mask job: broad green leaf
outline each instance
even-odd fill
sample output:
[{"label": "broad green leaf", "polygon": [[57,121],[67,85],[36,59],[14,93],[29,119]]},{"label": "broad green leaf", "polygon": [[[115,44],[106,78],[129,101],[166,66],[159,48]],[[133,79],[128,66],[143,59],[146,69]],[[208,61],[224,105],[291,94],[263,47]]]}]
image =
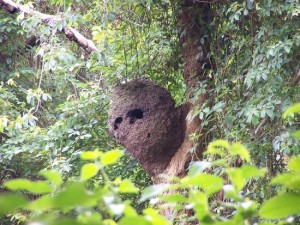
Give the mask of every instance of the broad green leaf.
[{"label": "broad green leaf", "polygon": [[235,143],[230,147],[229,152],[231,155],[238,155],[244,160],[248,162],[249,160],[250,162],[250,155],[248,151],[242,144],[238,143]]},{"label": "broad green leaf", "polygon": [[193,204],[194,205],[193,208],[195,211],[196,217],[201,220],[204,218],[209,217],[210,217],[210,212],[208,204],[208,196],[205,194],[199,191],[194,190],[189,192],[189,203]]},{"label": "broad green leaf", "polygon": [[80,222],[81,224],[92,225],[103,225],[102,220],[102,215],[101,217],[100,213],[95,213],[97,212],[91,213],[92,212],[88,213],[84,213],[84,212],[77,216],[77,222]]},{"label": "broad green leaf", "polygon": [[152,225],[152,223],[148,221],[145,217],[139,216],[134,216],[132,217],[126,217],[122,218],[118,224],[121,225],[136,225],[134,224],[139,225]]},{"label": "broad green leaf", "polygon": [[53,209],[55,207],[55,203],[53,197],[45,195],[39,198],[38,199],[31,202],[25,207],[27,210],[36,211],[41,211]]},{"label": "broad green leaf", "polygon": [[110,219],[105,219],[104,221],[103,219],[103,224],[106,225],[117,225],[117,224],[114,220]]},{"label": "broad green leaf", "polygon": [[157,185],[153,185],[146,188],[142,191],[142,194],[140,200],[142,202],[146,200],[148,200],[154,197],[163,192],[166,188],[170,186],[170,184],[155,184]]},{"label": "broad green leaf", "polygon": [[265,174],[266,170],[264,169],[259,169],[253,166],[248,165],[244,165],[240,168],[228,168],[226,171],[228,175],[230,180],[237,190],[239,191],[244,187],[246,183],[249,178],[262,176]]},{"label": "broad green leaf", "polygon": [[296,138],[299,139],[300,139],[300,130],[298,130],[293,132],[292,131],[291,135]]},{"label": "broad green leaf", "polygon": [[259,212],[260,216],[264,218],[271,219],[277,219],[284,218],[291,215],[296,214],[300,215],[300,194],[294,193],[286,193],[279,195],[272,198],[265,203],[264,203]]},{"label": "broad green leaf", "polygon": [[124,215],[128,217],[136,216],[138,215],[136,211],[133,207],[128,204],[125,204]]},{"label": "broad green leaf", "polygon": [[49,181],[53,183],[57,186],[60,186],[62,183],[62,178],[59,172],[52,170],[44,170],[46,171],[42,171],[39,173],[43,176]]},{"label": "broad green leaf", "polygon": [[127,180],[123,180],[119,186],[119,192],[124,193],[136,193],[140,190],[134,186],[134,185],[130,180],[126,179]]},{"label": "broad green leaf", "polygon": [[276,177],[272,179],[271,184],[278,184],[283,185],[287,183],[292,179],[293,179],[294,175],[295,174],[287,173],[283,173],[285,174],[281,174]]},{"label": "broad green leaf", "polygon": [[300,103],[295,103],[297,104],[294,104],[287,109],[284,113],[283,116],[284,118],[288,116],[293,114],[298,113],[300,112]]},{"label": "broad green leaf", "polygon": [[102,154],[103,153],[99,152],[99,149],[95,149],[94,151],[86,151],[81,153],[81,158],[84,160],[95,160],[99,158]]},{"label": "broad green leaf", "polygon": [[198,176],[188,177],[183,178],[181,182],[182,185],[187,186],[198,186],[202,188],[208,195],[215,193],[221,189],[223,184],[223,179],[219,177],[213,175],[207,174],[199,174]]},{"label": "broad green leaf", "polygon": [[110,165],[116,163],[118,159],[122,157],[124,153],[122,151],[118,150],[112,150],[107,152],[102,155],[101,160],[102,165],[107,166],[105,165]]},{"label": "broad green leaf", "polygon": [[101,195],[93,193],[85,189],[84,184],[82,183],[71,183],[66,186],[64,190],[56,196],[54,198],[54,203],[55,207],[66,210],[69,210],[76,207],[80,206],[81,207],[85,207],[83,206],[89,207],[97,205],[98,199],[99,201],[102,197]]},{"label": "broad green leaf", "polygon": [[15,180],[11,180],[4,183],[4,186],[11,190],[23,190],[36,194],[41,194],[48,193],[52,192],[52,188],[47,182],[43,181],[32,181],[25,179],[13,179]]},{"label": "broad green leaf", "polygon": [[143,212],[146,216],[146,218],[152,223],[150,224],[157,225],[171,225],[171,221],[169,221],[164,217],[158,213],[158,211],[151,208],[148,208],[143,211]]},{"label": "broad green leaf", "polygon": [[9,193],[9,194],[0,195],[0,216],[6,214],[6,213],[10,213],[15,210],[22,207],[26,204],[27,204],[27,200],[22,196],[18,194]]},{"label": "broad green leaf", "polygon": [[274,184],[280,184],[284,186],[285,188],[292,189],[300,189],[300,174],[284,173],[286,174],[282,174],[274,178],[271,183]]},{"label": "broad green leaf", "polygon": [[297,156],[292,158],[291,158],[288,164],[288,168],[293,171],[298,172],[300,172],[300,155]]},{"label": "broad green leaf", "polygon": [[230,145],[228,141],[224,140],[218,140],[211,142],[208,147],[208,149],[210,148],[214,148],[218,147],[217,148],[221,147],[227,149],[229,149]]},{"label": "broad green leaf", "polygon": [[250,165],[244,165],[241,167],[243,174],[243,176],[247,178],[258,177],[264,176],[267,171],[266,168],[264,168],[258,169],[257,167]]},{"label": "broad green leaf", "polygon": [[80,176],[82,181],[85,181],[93,177],[98,173],[99,169],[98,165],[94,163],[90,163],[83,165],[81,169],[81,174]]},{"label": "broad green leaf", "polygon": [[171,194],[162,196],[161,199],[163,201],[169,202],[182,203],[187,203],[188,201],[188,199],[181,194],[177,193],[175,194]]}]

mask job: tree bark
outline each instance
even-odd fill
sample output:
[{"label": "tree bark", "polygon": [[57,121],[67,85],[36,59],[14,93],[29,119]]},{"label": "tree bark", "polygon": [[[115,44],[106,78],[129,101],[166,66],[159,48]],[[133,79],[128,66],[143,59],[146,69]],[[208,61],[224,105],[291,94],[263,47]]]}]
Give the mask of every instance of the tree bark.
[{"label": "tree bark", "polygon": [[[205,29],[207,28],[210,21],[210,6],[209,1],[201,2],[190,0],[185,0],[182,4],[178,24],[181,31],[180,40],[181,50],[184,62],[184,69],[183,74],[189,101],[185,107],[189,112],[189,114],[193,114],[194,109],[204,104],[209,98],[209,91],[211,87],[209,84],[212,78],[210,77],[208,71],[212,68],[209,56],[209,48],[210,50],[209,38],[206,34]],[[201,128],[201,121],[197,115],[191,120],[186,119],[186,125],[185,138],[182,144],[163,173],[157,176],[152,177],[153,183],[167,183],[169,178],[174,176],[183,177],[186,175],[189,162],[194,155],[196,159],[202,158],[202,154],[205,149],[205,133]],[[194,92],[199,88],[201,84],[206,84],[206,93],[198,96],[194,96]],[[191,140],[189,136],[193,134],[199,135],[199,140]],[[193,153],[189,152],[192,148],[194,149]]]}]

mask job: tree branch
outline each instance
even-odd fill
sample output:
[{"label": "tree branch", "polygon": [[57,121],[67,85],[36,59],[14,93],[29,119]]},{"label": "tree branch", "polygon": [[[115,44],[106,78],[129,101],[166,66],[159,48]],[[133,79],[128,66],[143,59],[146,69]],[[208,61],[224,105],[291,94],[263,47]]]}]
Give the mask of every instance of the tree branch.
[{"label": "tree branch", "polygon": [[[63,21],[63,18],[62,18],[58,16],[45,14],[34,10],[28,6],[21,5],[13,2],[14,1],[8,0],[0,0],[0,6],[6,11],[12,14],[18,12],[19,12],[33,16],[37,16],[39,18],[45,23],[52,24],[50,23]],[[67,26],[65,26],[62,31],[63,31],[68,39],[75,42],[86,51],[89,53],[94,52],[100,52],[100,51],[96,46],[93,41],[86,38],[75,29],[71,27]]]},{"label": "tree branch", "polygon": [[292,82],[290,82],[290,86],[294,87],[295,86],[299,83],[300,79],[300,68],[297,68],[295,75],[295,76]]}]

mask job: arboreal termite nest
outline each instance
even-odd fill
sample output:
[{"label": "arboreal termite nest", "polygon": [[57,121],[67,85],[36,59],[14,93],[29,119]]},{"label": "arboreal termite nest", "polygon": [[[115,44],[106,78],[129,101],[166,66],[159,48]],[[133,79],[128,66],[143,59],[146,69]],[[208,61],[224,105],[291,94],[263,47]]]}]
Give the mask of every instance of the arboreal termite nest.
[{"label": "arboreal termite nest", "polygon": [[162,173],[169,163],[172,157],[180,146],[184,139],[185,131],[185,120],[188,108],[186,105],[177,107],[169,92],[152,81],[145,79],[139,79],[120,85],[116,87],[113,94],[109,112],[109,118],[108,123],[110,131],[118,142],[123,145],[138,161],[150,175],[156,175]]}]

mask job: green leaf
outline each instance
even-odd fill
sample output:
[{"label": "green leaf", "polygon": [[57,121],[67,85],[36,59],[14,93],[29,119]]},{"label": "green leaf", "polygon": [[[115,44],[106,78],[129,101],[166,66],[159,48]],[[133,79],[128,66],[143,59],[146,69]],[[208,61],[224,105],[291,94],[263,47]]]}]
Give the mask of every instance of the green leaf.
[{"label": "green leaf", "polygon": [[136,193],[140,190],[137,188],[136,188],[130,180],[126,179],[127,180],[123,180],[122,182],[119,186],[119,192],[124,193]]},{"label": "green leaf", "polygon": [[110,165],[116,163],[118,159],[122,157],[124,153],[122,151],[118,150],[113,150],[109,151],[103,154],[102,158],[101,156],[101,161],[102,165],[107,166],[105,165]]},{"label": "green leaf", "polygon": [[230,145],[228,141],[224,140],[218,140],[211,142],[208,147],[214,147],[212,148],[218,147],[222,147],[226,149],[229,149]]},{"label": "green leaf", "polygon": [[300,130],[296,130],[298,131],[294,131],[293,133],[291,133],[292,136],[298,139],[300,139]]},{"label": "green leaf", "polygon": [[162,201],[171,202],[180,203],[184,203],[188,202],[188,199],[181,194],[177,193],[175,194],[171,194],[162,196],[161,199]]},{"label": "green leaf", "polygon": [[298,172],[300,172],[300,155],[297,156],[292,158],[291,158],[288,164],[288,168],[293,171]]},{"label": "green leaf", "polygon": [[169,221],[164,217],[157,212],[158,211],[151,208],[148,208],[143,211],[143,212],[148,220],[152,223],[150,224],[157,225],[171,225],[171,222]]},{"label": "green leaf", "polygon": [[54,206],[61,209],[65,210],[69,210],[76,207],[80,206],[81,207],[89,207],[96,206],[98,201],[103,197],[98,193],[96,194],[89,191],[84,188],[84,184],[82,183],[69,183],[63,191],[56,196],[54,198]]},{"label": "green leaf", "polygon": [[240,168],[228,168],[226,171],[228,175],[230,180],[235,187],[238,191],[242,190],[242,189],[246,183],[247,179],[254,177],[257,177],[262,176],[265,174],[266,170],[264,169],[259,169],[253,166],[248,165],[244,165]]},{"label": "green leaf", "polygon": [[210,143],[208,146],[206,154],[214,154],[218,155],[222,157],[226,154],[222,148],[229,149],[230,147],[230,145],[228,141],[222,140],[217,140],[215,141]]},{"label": "green leaf", "polygon": [[285,188],[292,189],[300,189],[300,174],[288,173],[284,173],[286,174],[282,174],[274,178],[271,183],[274,184],[280,184],[284,186]]},{"label": "green leaf", "polygon": [[15,180],[11,180],[4,183],[4,186],[11,190],[25,190],[32,193],[37,194],[41,194],[48,193],[52,192],[52,188],[49,184],[44,181],[32,181],[25,179],[13,179]]},{"label": "green leaf", "polygon": [[295,103],[297,104],[294,104],[291,106],[284,112],[283,117],[284,118],[290,115],[292,115],[296,113],[299,113],[300,111],[300,103]]},{"label": "green leaf", "polygon": [[126,217],[122,218],[118,224],[121,225],[135,225],[133,224],[142,225],[149,225],[153,224],[151,223],[145,218],[141,216],[134,216],[132,217]]},{"label": "green leaf", "polygon": [[99,158],[102,154],[103,153],[99,152],[99,149],[95,149],[94,151],[86,151],[81,153],[81,158],[84,160],[95,160]]},{"label": "green leaf", "polygon": [[27,200],[22,196],[18,194],[14,194],[10,193],[8,194],[0,195],[0,216],[3,215],[7,214],[5,213],[10,213],[19,208],[23,207],[27,202]]},{"label": "green leaf", "polygon": [[272,179],[271,184],[278,184],[283,185],[287,183],[292,179],[293,179],[294,175],[289,173],[283,173],[285,174],[281,174],[276,177]]},{"label": "green leaf", "polygon": [[210,212],[208,204],[208,197],[203,193],[199,191],[194,190],[189,192],[189,202],[193,204],[194,204],[193,210],[194,208],[196,216],[196,217],[201,220],[205,218],[210,218]]},{"label": "green leaf", "polygon": [[238,155],[244,160],[248,162],[249,162],[251,158],[249,153],[248,151],[242,144],[238,143],[235,143],[230,147],[229,152],[231,155]]},{"label": "green leaf", "polygon": [[265,203],[261,208],[259,212],[260,216],[264,218],[271,219],[277,219],[284,218],[291,215],[296,214],[300,215],[300,203],[299,205],[300,199],[300,194],[294,193],[285,193],[280,195],[279,195],[272,198]]},{"label": "green leaf", "polygon": [[83,167],[81,169],[81,173],[80,177],[82,181],[84,181],[88,180],[93,177],[98,173],[99,169],[98,165],[94,163],[90,163],[83,165]]},{"label": "green leaf", "polygon": [[35,211],[41,211],[53,209],[55,207],[55,203],[53,197],[51,197],[47,195],[43,196],[34,201],[30,202],[25,208],[28,210]]},{"label": "green leaf", "polygon": [[144,201],[152,198],[163,192],[166,188],[170,186],[169,184],[155,184],[157,185],[153,185],[146,188],[142,191],[142,194],[140,200],[142,202]]},{"label": "green leaf", "polygon": [[53,183],[57,186],[60,186],[62,183],[62,178],[59,172],[52,170],[44,170],[46,171],[42,171],[39,173],[43,176],[49,181]]},{"label": "green leaf", "polygon": [[212,175],[208,174],[199,174],[199,175],[191,177],[186,177],[181,180],[181,184],[185,186],[198,186],[202,188],[207,194],[208,195],[210,195],[219,191],[222,187],[223,183],[223,179],[217,176]]}]

